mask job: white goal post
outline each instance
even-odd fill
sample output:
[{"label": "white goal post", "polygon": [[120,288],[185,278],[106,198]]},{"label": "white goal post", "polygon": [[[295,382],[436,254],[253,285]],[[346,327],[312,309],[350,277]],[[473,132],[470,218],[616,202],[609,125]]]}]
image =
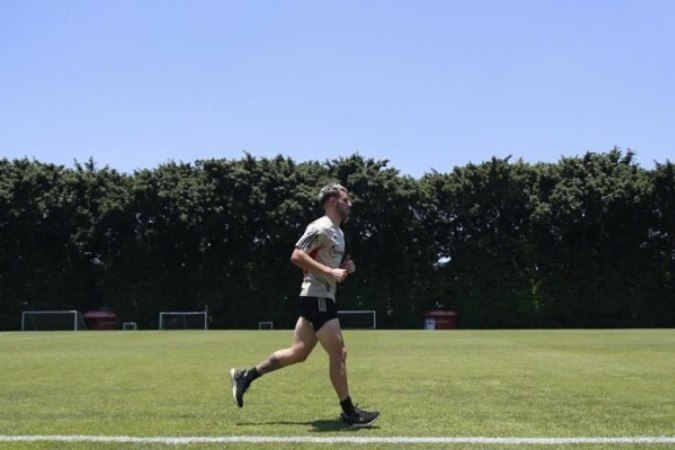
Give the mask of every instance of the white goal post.
[{"label": "white goal post", "polygon": [[272,321],[262,321],[258,322],[258,329],[261,330],[272,330],[274,329],[274,325]]},{"label": "white goal post", "polygon": [[185,311],[181,312],[177,311],[167,311],[159,313],[159,330],[176,329],[199,329],[208,330],[208,314],[207,309],[203,311]]},{"label": "white goal post", "polygon": [[338,310],[338,316],[342,328],[369,328],[376,329],[377,327],[376,310]]},{"label": "white goal post", "polygon": [[78,310],[52,310],[48,311],[23,311],[21,318],[21,331],[45,331],[68,330],[79,331],[87,329],[82,313]]}]

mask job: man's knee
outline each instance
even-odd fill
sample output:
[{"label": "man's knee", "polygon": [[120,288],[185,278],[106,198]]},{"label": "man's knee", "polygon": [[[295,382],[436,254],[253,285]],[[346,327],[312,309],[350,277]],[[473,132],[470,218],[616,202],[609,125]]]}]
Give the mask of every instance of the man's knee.
[{"label": "man's knee", "polygon": [[310,353],[309,349],[306,346],[302,345],[297,345],[293,347],[293,354],[295,362],[304,362],[308,357]]},{"label": "man's knee", "polygon": [[343,346],[338,349],[337,349],[329,354],[330,359],[336,362],[346,363],[347,353],[347,349]]}]

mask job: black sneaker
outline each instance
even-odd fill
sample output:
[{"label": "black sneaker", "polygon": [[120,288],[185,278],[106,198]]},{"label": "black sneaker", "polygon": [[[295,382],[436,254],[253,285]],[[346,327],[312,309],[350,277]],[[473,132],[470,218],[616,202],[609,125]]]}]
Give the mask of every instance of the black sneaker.
[{"label": "black sneaker", "polygon": [[230,371],[231,380],[232,384],[232,394],[235,401],[238,407],[243,407],[243,396],[245,392],[246,392],[250,385],[249,381],[245,379],[244,375],[246,371],[232,368]]},{"label": "black sneaker", "polygon": [[361,410],[357,407],[354,407],[354,412],[351,414],[341,413],[341,418],[344,423],[349,426],[358,428],[361,427],[367,427],[371,425],[376,421],[380,414],[379,412],[375,411],[370,412],[370,411]]}]

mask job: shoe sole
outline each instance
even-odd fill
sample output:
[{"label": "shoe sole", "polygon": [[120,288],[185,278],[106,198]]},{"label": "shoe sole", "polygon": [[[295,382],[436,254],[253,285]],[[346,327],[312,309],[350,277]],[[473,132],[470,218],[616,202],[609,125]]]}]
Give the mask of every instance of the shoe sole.
[{"label": "shoe sole", "polygon": [[232,394],[235,404],[240,408],[244,407],[243,406],[243,401],[242,404],[241,406],[237,400],[236,391],[237,390],[236,385],[235,377],[236,369],[232,368],[230,371],[231,382],[232,386]]},{"label": "shoe sole", "polygon": [[345,424],[347,427],[352,428],[363,428],[368,427],[372,425],[376,422],[379,417],[379,415],[378,415],[371,421],[367,423],[359,424]]}]

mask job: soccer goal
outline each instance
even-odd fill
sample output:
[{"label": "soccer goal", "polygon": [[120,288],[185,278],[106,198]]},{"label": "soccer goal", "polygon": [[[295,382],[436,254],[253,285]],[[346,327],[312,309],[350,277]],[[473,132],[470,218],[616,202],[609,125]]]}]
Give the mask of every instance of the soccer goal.
[{"label": "soccer goal", "polygon": [[258,322],[258,329],[261,330],[272,330],[274,329],[274,325],[272,321],[262,321]]},{"label": "soccer goal", "polygon": [[67,330],[78,331],[87,329],[82,313],[77,310],[58,310],[54,311],[23,311],[21,318],[21,331],[50,331]]},{"label": "soccer goal", "polygon": [[341,328],[362,328],[377,329],[376,310],[338,310],[338,317],[340,322]]},{"label": "soccer goal", "polygon": [[138,329],[137,327],[137,323],[135,322],[124,322],[123,325],[123,330],[132,330],[134,331]]},{"label": "soccer goal", "polygon": [[159,317],[159,329],[163,330],[203,329],[208,330],[208,324],[207,311],[187,311],[185,312],[160,312]]}]

